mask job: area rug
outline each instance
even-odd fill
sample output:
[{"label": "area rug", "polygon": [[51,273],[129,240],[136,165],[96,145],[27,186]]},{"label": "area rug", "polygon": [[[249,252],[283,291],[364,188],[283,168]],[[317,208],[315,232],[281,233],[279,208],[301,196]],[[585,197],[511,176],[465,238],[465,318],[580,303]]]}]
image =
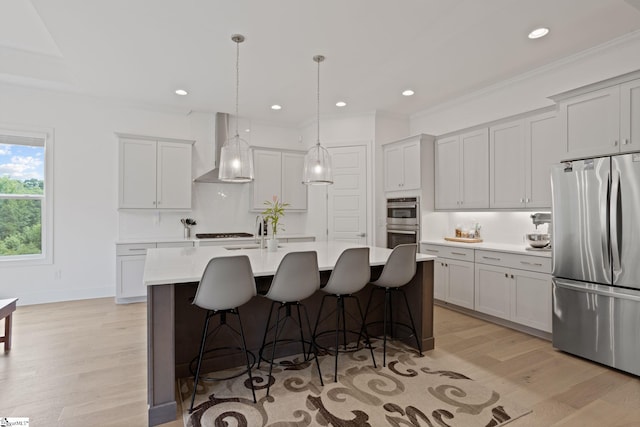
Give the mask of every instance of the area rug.
[{"label": "area rug", "polygon": [[[377,366],[374,370],[368,349],[339,355],[338,382],[334,382],[333,371],[334,358],[330,355],[320,356],[321,368],[325,385],[321,387],[315,362],[304,362],[300,356],[281,359],[281,365],[272,369],[270,397],[266,396],[268,364],[262,363],[260,369],[253,369],[257,403],[253,403],[249,381],[246,374],[227,381],[211,382],[200,381],[192,415],[188,413],[193,386],[193,378],[179,380],[178,385],[184,411],[184,422],[186,427],[231,426],[267,426],[274,427],[331,426],[342,427],[369,426],[498,427],[532,412],[505,398],[498,392],[484,387],[462,373],[442,365],[442,361],[431,358],[426,354],[419,356],[416,351],[396,342],[387,342],[387,368],[382,367],[382,342],[374,342]],[[232,374],[234,369],[215,374],[219,376]],[[301,366],[287,365],[301,361]]]}]

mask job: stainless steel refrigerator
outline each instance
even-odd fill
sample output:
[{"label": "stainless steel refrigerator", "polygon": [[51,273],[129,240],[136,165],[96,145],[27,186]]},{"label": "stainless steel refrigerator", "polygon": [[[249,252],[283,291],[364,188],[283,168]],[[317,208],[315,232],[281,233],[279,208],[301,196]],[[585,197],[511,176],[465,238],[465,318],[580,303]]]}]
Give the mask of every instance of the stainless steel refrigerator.
[{"label": "stainless steel refrigerator", "polygon": [[568,162],[555,166],[552,171],[553,276],[553,346],[559,349],[640,376],[640,153],[635,153]]}]

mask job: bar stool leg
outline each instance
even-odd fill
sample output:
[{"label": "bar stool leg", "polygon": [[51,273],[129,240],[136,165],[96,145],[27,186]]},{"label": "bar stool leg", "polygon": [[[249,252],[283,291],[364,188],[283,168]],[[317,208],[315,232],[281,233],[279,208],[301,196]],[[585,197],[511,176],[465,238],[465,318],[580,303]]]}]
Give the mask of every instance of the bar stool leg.
[{"label": "bar stool leg", "polygon": [[339,350],[339,340],[340,318],[341,314],[343,314],[343,310],[341,310],[341,301],[340,296],[336,296],[336,317],[335,340],[335,345],[334,368],[334,382],[337,382],[338,356]]},{"label": "bar stool leg", "polygon": [[413,332],[419,352],[419,353],[422,357],[422,351],[421,347],[420,338],[419,338],[416,330],[414,321],[411,312],[406,294],[403,289],[399,289],[399,290],[402,294],[407,308],[407,312],[409,316]]},{"label": "bar stool leg", "polygon": [[200,372],[201,366],[206,340],[208,329],[209,322],[212,315],[210,311],[207,311],[206,320],[204,325],[199,353],[198,362],[196,372],[194,379],[194,387],[191,400],[189,412],[191,415],[193,408]]},{"label": "bar stool leg", "polygon": [[253,398],[253,402],[255,403],[257,402],[255,392],[253,379],[251,369],[251,365],[249,359],[243,327],[239,311],[237,308],[236,312],[238,319],[240,330],[242,341],[242,348],[245,355],[248,372],[248,374],[250,381]]},{"label": "bar stool leg", "polygon": [[266,341],[267,336],[269,329],[270,322],[272,317],[273,310],[276,303],[274,300],[271,305],[264,333],[262,343],[260,347],[258,361],[257,367],[259,370],[264,348]]},{"label": "bar stool leg", "polygon": [[[267,396],[269,396],[270,390],[271,380],[272,374],[272,370],[275,357],[276,344],[278,335],[278,329],[280,321],[280,311],[283,306],[281,305],[277,310],[277,314],[276,321],[274,337],[272,352],[270,363],[269,371],[267,380],[268,382],[267,392]],[[267,329],[268,327],[270,325],[267,325]],[[266,338],[266,332],[265,335]]]},{"label": "bar stool leg", "polygon": [[[359,300],[357,297],[353,297],[355,300],[359,311],[360,317],[362,320],[363,328],[361,329],[361,333],[364,332],[364,335],[367,342],[370,350],[371,356],[373,362],[374,368],[378,368],[377,367],[373,351],[373,347],[371,341],[371,340],[364,326],[365,319],[360,305]],[[359,346],[360,336],[358,338],[357,346]]]},{"label": "bar stool leg", "polygon": [[[305,361],[309,359],[308,358],[305,345],[303,332],[302,327],[302,321],[300,313],[300,302],[296,303],[298,319],[299,330],[300,336],[300,340],[302,348],[303,353],[303,357]],[[310,344],[309,355],[311,354],[311,346]],[[308,332],[311,332],[310,328]]]},{"label": "bar stool leg", "polygon": [[[324,384],[322,376],[319,362],[318,351],[317,347],[315,343],[315,337],[311,336],[311,341],[315,357],[315,359],[321,386],[324,386]],[[303,305],[302,307],[304,308],[305,316],[309,333],[311,333],[311,325],[309,319],[308,313],[306,307]],[[302,328],[302,325],[299,326]]]},{"label": "bar stool leg", "polygon": [[388,307],[390,304],[390,295],[389,288],[386,288],[385,291],[384,307],[383,324],[383,367],[386,367],[386,352],[387,332],[387,315]]}]

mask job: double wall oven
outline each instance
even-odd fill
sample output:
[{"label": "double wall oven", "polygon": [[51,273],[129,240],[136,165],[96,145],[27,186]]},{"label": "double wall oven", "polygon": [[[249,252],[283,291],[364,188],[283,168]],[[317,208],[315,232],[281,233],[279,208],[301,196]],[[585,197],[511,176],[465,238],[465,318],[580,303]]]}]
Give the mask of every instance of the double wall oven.
[{"label": "double wall oven", "polygon": [[418,197],[405,197],[403,198],[391,198],[387,199],[387,217],[386,221],[387,239],[387,248],[393,248],[400,244],[405,244],[410,243],[417,244],[420,231],[420,206]]}]

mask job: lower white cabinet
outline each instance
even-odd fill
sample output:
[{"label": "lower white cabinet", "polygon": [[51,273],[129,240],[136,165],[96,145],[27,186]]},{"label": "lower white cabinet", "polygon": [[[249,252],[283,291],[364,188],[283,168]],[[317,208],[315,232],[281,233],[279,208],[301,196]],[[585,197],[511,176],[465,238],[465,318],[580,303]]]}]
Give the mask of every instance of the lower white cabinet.
[{"label": "lower white cabinet", "polygon": [[[551,307],[552,289],[551,274],[510,268],[499,265],[484,264],[476,262],[475,267],[475,310],[487,314],[547,332],[551,332]],[[521,256],[523,263],[535,264],[527,260],[530,256]],[[513,258],[519,255],[508,254]],[[486,254],[488,251],[478,251]],[[494,261],[498,264],[503,261]],[[539,268],[536,264],[533,268]]]},{"label": "lower white cabinet", "polygon": [[144,268],[147,249],[159,247],[192,247],[194,242],[188,241],[182,242],[159,242],[116,244],[116,303],[120,304],[125,303],[141,302],[146,300],[147,292],[146,286],[143,283]]},{"label": "lower white cabinet", "polygon": [[446,302],[470,309],[474,309],[474,255],[472,249],[467,249],[436,245],[427,245],[423,244],[421,247],[421,252],[438,256],[434,264],[434,298]]},{"label": "lower white cabinet", "polygon": [[552,308],[551,258],[510,252],[503,252],[481,249],[471,249],[454,246],[421,243],[420,252],[437,256],[434,265],[434,299],[452,304],[546,332],[551,332]]}]

